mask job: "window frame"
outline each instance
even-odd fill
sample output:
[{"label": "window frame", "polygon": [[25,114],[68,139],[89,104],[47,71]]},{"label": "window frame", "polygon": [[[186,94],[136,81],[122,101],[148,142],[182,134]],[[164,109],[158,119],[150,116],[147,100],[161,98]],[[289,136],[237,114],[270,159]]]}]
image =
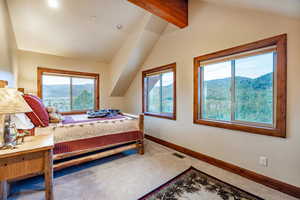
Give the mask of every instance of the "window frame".
[{"label": "window frame", "polygon": [[[176,63],[172,63],[170,64],[154,68],[148,70],[142,71],[142,112],[145,114],[143,115],[155,117],[168,119],[172,120],[176,120]],[[145,90],[145,78],[150,74],[156,73],[160,74],[160,72],[162,73],[168,70],[173,72],[173,113],[162,113],[150,112],[146,111],[148,106],[148,104],[146,101],[148,98],[147,90]]]},{"label": "window frame", "polygon": [[[38,88],[37,94],[39,98],[43,99],[42,82],[43,84],[43,75],[51,75],[51,74],[59,76],[66,76],[82,78],[90,78],[95,79],[94,92],[94,108],[95,110],[99,110],[99,102],[100,104],[99,97],[99,74],[95,73],[82,72],[65,70],[54,69],[50,68],[38,67],[37,70],[37,90]],[[72,110],[68,112],[63,112],[61,113],[65,115],[76,114],[81,114],[86,113],[87,110]]]},{"label": "window frame", "polygon": [[[244,131],[246,132],[265,135],[286,138],[286,109],[287,87],[287,34],[283,34],[277,36],[246,44],[204,55],[200,56],[194,58],[194,101],[193,120],[194,124],[198,124],[234,130]],[[223,121],[207,119],[203,119],[202,116],[201,109],[202,93],[199,93],[199,90],[202,86],[201,82],[202,78],[199,75],[199,69],[202,62],[234,55],[263,48],[275,46],[277,54],[276,61],[276,67],[274,70],[274,81],[276,81],[276,88],[273,88],[274,98],[274,127],[261,126],[259,123],[255,124],[248,123],[246,124],[242,122],[238,121]]]}]

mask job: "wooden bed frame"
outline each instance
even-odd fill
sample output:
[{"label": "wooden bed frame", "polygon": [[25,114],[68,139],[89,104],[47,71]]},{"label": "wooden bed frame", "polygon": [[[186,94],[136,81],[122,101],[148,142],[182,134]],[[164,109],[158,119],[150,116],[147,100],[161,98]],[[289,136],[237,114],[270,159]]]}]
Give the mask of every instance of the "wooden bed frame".
[{"label": "wooden bed frame", "polygon": [[[128,150],[135,149],[137,150],[139,154],[143,155],[144,153],[144,115],[142,114],[140,115],[139,116],[139,130],[142,134],[142,139],[136,140],[130,140],[125,142],[119,143],[114,144],[106,146],[98,147],[70,152],[58,154],[54,154],[53,159],[54,161],[58,161],[62,160],[67,159],[66,161],[58,162],[59,163],[54,163],[53,167],[55,171],[65,168],[83,163],[102,158],[119,153],[123,152]],[[89,154],[85,156],[83,154]]]}]

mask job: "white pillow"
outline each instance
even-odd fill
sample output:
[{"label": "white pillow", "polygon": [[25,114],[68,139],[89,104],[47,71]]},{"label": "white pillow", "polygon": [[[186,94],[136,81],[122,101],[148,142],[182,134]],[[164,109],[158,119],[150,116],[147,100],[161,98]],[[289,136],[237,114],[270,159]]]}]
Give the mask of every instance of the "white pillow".
[{"label": "white pillow", "polygon": [[30,129],[34,128],[34,126],[30,119],[28,118],[26,114],[22,113],[18,114],[11,115],[11,121],[15,123],[17,129],[22,129],[22,130],[26,129]]}]

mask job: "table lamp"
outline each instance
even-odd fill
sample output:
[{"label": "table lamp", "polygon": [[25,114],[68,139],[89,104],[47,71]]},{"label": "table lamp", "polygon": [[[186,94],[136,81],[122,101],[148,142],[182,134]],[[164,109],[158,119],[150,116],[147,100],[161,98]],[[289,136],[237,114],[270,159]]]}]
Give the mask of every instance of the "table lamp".
[{"label": "table lamp", "polygon": [[15,89],[9,88],[0,88],[0,119],[0,148],[11,147],[9,146],[14,146],[13,143],[14,142],[12,139],[17,133],[15,125],[11,120],[11,115],[17,114],[20,113],[32,112],[31,108],[30,107],[23,98],[21,93]]}]

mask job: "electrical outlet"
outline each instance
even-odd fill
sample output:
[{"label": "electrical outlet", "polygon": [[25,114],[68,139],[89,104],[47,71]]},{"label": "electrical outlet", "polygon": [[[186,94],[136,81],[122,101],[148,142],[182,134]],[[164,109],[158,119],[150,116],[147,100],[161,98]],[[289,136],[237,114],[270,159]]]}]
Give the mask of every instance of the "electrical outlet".
[{"label": "electrical outlet", "polygon": [[262,157],[259,157],[259,164],[262,166],[267,167],[268,165],[268,158],[264,156],[260,156]]},{"label": "electrical outlet", "polygon": [[151,132],[151,129],[149,128],[144,128],[144,131],[146,134]]}]

